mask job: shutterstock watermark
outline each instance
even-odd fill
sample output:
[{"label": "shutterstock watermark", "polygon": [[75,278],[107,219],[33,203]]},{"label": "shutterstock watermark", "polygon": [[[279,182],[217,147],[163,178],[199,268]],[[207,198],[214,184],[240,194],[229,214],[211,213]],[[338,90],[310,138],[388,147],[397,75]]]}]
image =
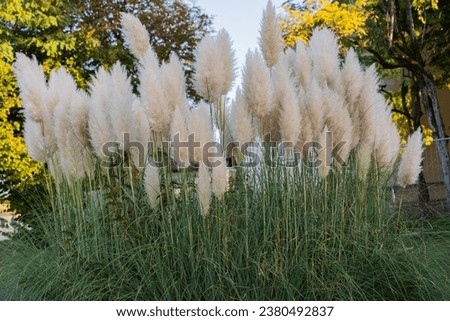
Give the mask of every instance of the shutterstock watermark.
[{"label": "shutterstock watermark", "polygon": [[216,140],[202,143],[195,138],[195,134],[191,134],[185,139],[181,139],[179,134],[174,135],[170,141],[162,141],[158,142],[150,141],[145,143],[132,140],[130,133],[124,133],[122,144],[116,141],[107,142],[101,147],[106,159],[102,161],[102,166],[110,168],[124,165],[119,161],[125,159],[125,153],[129,152],[134,154],[135,166],[142,168],[146,166],[162,167],[169,165],[162,160],[161,154],[168,156],[179,167],[198,167],[200,161],[212,168],[220,166],[225,157],[223,152],[228,151],[227,157],[234,159],[236,166],[247,167],[255,167],[263,165],[274,166],[297,167],[302,163],[308,167],[330,166],[334,163],[343,166],[347,166],[341,154],[342,150],[348,141],[334,141],[333,132],[326,132],[325,146],[317,141],[309,141],[300,146],[289,142],[259,141],[245,142],[233,141],[224,146]]}]

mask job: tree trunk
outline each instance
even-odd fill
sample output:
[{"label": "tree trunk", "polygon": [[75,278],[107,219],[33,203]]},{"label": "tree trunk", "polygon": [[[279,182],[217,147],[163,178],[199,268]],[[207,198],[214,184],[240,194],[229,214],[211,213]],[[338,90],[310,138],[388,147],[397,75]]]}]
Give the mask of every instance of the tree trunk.
[{"label": "tree trunk", "polygon": [[423,171],[422,171],[419,176],[418,187],[418,205],[420,213],[420,219],[424,219],[428,216],[427,209],[427,203],[429,203],[430,199],[429,191],[427,183],[426,183]]},{"label": "tree trunk", "polygon": [[445,128],[440,111],[440,108],[437,96],[437,91],[434,82],[425,75],[423,75],[422,94],[422,99],[424,106],[425,112],[429,121],[429,125],[433,132],[435,141],[434,141],[438,154],[443,180],[445,190],[446,206],[447,213],[450,211],[450,157],[448,147],[448,142],[446,139]]},{"label": "tree trunk", "polygon": [[[411,104],[412,114],[411,112],[412,131],[410,127],[410,134],[411,134],[421,127],[422,108],[420,87],[416,77],[412,76],[411,90],[411,97],[412,99]],[[423,170],[419,176],[418,187],[419,191],[418,192],[419,196],[418,198],[420,213],[421,218],[425,218],[426,214],[426,204],[430,201],[430,197],[428,187],[424,175]],[[406,98],[403,97],[404,95],[402,94],[402,100],[405,105],[406,103]],[[404,110],[408,107],[404,106]],[[422,162],[422,168],[423,166],[423,160]]]}]

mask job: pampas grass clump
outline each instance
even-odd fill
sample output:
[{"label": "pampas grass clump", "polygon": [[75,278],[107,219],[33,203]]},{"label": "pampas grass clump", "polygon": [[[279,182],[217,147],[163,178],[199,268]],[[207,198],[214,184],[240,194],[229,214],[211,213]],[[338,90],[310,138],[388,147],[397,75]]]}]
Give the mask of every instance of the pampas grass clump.
[{"label": "pampas grass clump", "polygon": [[262,53],[267,66],[270,68],[274,66],[278,61],[282,53],[284,46],[282,42],[282,36],[281,31],[278,25],[278,20],[276,16],[275,8],[270,0],[269,0],[265,9],[263,12],[263,16],[261,22],[260,34],[259,41],[260,49]]},{"label": "pampas grass clump", "polygon": [[260,50],[248,52],[243,72],[243,82],[229,106],[225,98],[235,78],[234,56],[229,35],[223,30],[202,40],[196,50],[194,85],[201,99],[198,103],[186,97],[186,80],[182,63],[174,52],[168,61],[160,61],[149,43],[149,34],[137,18],[127,14],[121,15],[123,39],[136,59],[138,84],[134,89],[125,68],[118,62],[109,69],[99,68],[85,91],[77,87],[71,75],[64,69],[52,71],[48,82],[38,61],[19,54],[14,67],[25,108],[25,138],[30,155],[37,161],[46,162],[52,175],[42,198],[42,205],[35,210],[39,222],[33,230],[21,233],[10,242],[11,258],[1,263],[0,279],[14,284],[10,294],[15,299],[119,300],[413,300],[446,298],[448,285],[439,286],[446,275],[425,255],[426,251],[406,226],[399,209],[389,196],[388,182],[395,176],[399,185],[415,184],[421,169],[422,141],[420,130],[413,134],[398,161],[400,136],[392,122],[390,107],[378,92],[378,77],[374,67],[363,68],[352,50],[341,60],[336,37],[329,29],[314,30],[308,45],[298,41],[295,49],[282,50],[274,7],[269,0],[261,22]]}]

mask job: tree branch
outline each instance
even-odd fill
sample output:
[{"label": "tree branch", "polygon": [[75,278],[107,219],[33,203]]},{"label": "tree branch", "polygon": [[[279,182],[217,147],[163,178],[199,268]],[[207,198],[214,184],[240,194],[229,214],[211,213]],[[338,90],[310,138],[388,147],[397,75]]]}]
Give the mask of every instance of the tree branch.
[{"label": "tree branch", "polygon": [[396,108],[392,108],[391,111],[397,113],[398,113],[408,118],[408,120],[413,120],[410,114],[401,110],[400,110]]}]

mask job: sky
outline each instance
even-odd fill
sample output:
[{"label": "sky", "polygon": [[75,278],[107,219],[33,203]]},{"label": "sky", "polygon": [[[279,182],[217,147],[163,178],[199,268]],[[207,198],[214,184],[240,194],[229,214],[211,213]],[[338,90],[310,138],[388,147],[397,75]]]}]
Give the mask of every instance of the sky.
[{"label": "sky", "polygon": [[[213,27],[216,31],[225,28],[230,35],[233,42],[233,49],[235,50],[237,61],[237,66],[239,70],[245,62],[245,56],[248,49],[253,49],[258,47],[258,42],[260,23],[263,11],[266,6],[268,0],[195,0],[193,2],[200,6],[205,12],[213,17]],[[278,13],[282,11],[281,5],[285,0],[272,0],[273,5],[275,6]]]}]

